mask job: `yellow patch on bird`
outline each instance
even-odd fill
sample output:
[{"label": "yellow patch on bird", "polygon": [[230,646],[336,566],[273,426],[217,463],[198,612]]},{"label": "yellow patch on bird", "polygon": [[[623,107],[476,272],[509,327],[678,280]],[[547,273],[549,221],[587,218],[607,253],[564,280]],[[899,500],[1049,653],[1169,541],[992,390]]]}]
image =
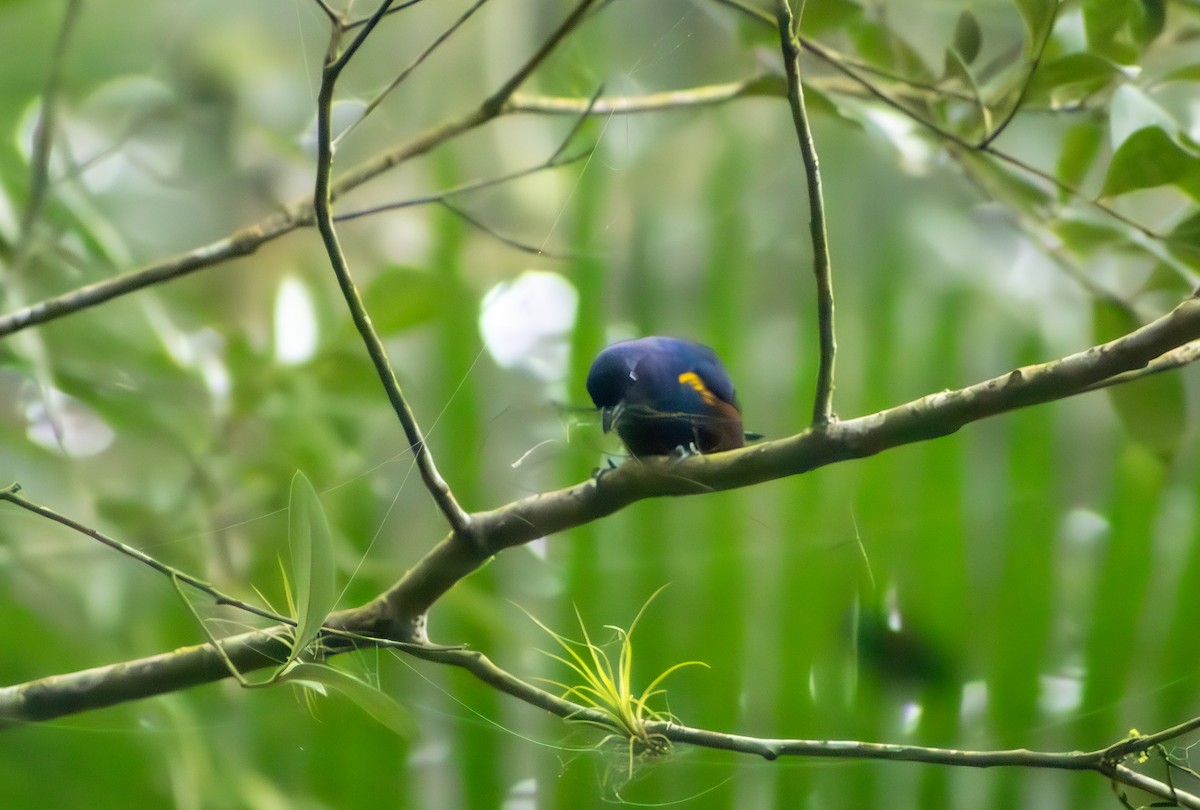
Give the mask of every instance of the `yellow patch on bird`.
[{"label": "yellow patch on bird", "polygon": [[716,403],[717,398],[707,387],[698,375],[693,372],[686,372],[679,375],[678,380],[681,384],[689,387],[696,391],[702,398],[706,404],[712,405]]}]

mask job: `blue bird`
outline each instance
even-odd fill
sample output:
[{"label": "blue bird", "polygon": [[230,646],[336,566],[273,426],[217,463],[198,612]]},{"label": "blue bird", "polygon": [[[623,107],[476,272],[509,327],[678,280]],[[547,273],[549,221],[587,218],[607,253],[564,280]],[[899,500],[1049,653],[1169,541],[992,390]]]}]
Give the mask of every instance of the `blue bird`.
[{"label": "blue bird", "polygon": [[591,365],[586,383],[588,392],[601,413],[603,431],[615,430],[630,453],[636,457],[658,455],[685,455],[691,452],[714,453],[744,446],[746,435],[731,378],[711,347],[679,338],[654,336],[614,343],[602,350]]}]

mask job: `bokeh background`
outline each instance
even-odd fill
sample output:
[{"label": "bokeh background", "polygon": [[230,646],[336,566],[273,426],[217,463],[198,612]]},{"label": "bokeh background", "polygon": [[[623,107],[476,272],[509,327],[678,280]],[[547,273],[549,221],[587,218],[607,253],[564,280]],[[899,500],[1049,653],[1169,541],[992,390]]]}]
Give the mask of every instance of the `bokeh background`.
[{"label": "bokeh background", "polygon": [[[1096,393],[970,425],[954,435],[740,491],[638,503],[610,518],[503,554],[441,599],[430,618],[434,640],[476,647],[516,674],[565,681],[570,674],[542,653],[554,643],[524,612],[566,635],[607,639],[665,585],[635,628],[635,676],[644,684],[677,661],[703,661],[670,677],[662,704],[686,724],[757,736],[872,740],[965,748],[1091,749],[1200,714],[1195,627],[1200,610],[1194,370],[1110,394]],[[1078,195],[931,133],[811,56],[804,61],[825,187],[837,298],[837,413],[853,417],[1079,350],[1165,311],[1195,286],[1186,228],[1193,209],[1196,25],[1185,3],[1157,19],[1154,3],[1064,3],[1033,85],[1025,83],[1046,3],[958,2],[808,2],[804,30],[870,73],[891,96],[970,141],[985,124],[974,94],[994,105],[991,124],[1023,105],[993,146],[1082,189]],[[770,92],[721,104],[588,120],[567,151],[595,150],[581,162],[453,198],[488,234],[441,205],[412,206],[343,223],[348,259],[443,473],[469,510],[578,482],[621,449],[601,433],[582,384],[589,360],[607,340],[662,332],[711,343],[731,367],[749,427],[775,438],[802,431],[811,415],[816,332],[803,170],[785,100]],[[445,532],[347,316],[315,232],[301,229],[248,255],[0,341],[0,479],[20,481],[27,496],[241,596],[282,605],[288,485],[297,469],[314,481],[335,529],[343,606],[358,605],[392,583]],[[0,734],[0,789],[5,807],[357,808],[577,808],[622,801],[697,807],[1118,807],[1098,775],[813,760],[779,762],[687,749],[627,773],[622,747],[594,750],[602,735],[543,714],[457,672],[379,651],[336,661],[407,706],[414,731],[400,736],[336,694],[311,704],[290,686],[247,692],[228,682]],[[211,243],[312,193],[314,99],[328,28],[315,3],[298,0],[80,3],[61,57],[54,46],[70,3],[0,2],[0,223],[4,312]],[[61,527],[8,507],[0,509],[0,680],[7,685],[200,643],[204,636],[165,578]],[[605,3],[521,89],[536,96],[629,96],[781,74],[771,29],[718,2]],[[527,58],[569,9],[564,1],[492,0],[341,143],[335,173],[473,108]],[[506,115],[382,176],[337,202],[341,213],[414,198],[543,163],[577,123],[570,115]],[[424,2],[386,20],[344,77],[337,111],[345,123],[465,9],[466,3]],[[45,200],[29,223],[35,125],[50,75],[58,96]],[[1118,165],[1121,145],[1152,122],[1169,145]],[[1175,241],[1149,236],[1086,201],[1104,192],[1103,205]]]}]

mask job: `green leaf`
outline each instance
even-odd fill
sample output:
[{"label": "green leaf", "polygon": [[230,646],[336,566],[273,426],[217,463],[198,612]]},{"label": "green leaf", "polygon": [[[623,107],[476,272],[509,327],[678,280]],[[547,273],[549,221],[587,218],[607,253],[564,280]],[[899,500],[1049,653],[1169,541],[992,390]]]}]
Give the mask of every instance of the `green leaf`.
[{"label": "green leaf", "polygon": [[1150,42],[1162,33],[1166,19],[1166,0],[1141,0],[1143,15],[1140,34],[1143,44]]},{"label": "green leaf", "polygon": [[[1059,178],[1069,185],[1078,186],[1083,182],[1089,170],[1094,164],[1103,140],[1101,127],[1092,122],[1082,122],[1067,129],[1062,139],[1062,150],[1059,157],[1057,169]],[[1068,192],[1060,192],[1064,197]]]},{"label": "green leaf", "polygon": [[859,19],[863,16],[862,4],[848,0],[822,0],[822,2],[808,4],[803,7],[803,14],[801,18],[801,29],[806,36],[817,36],[823,33],[844,29],[851,21]]},{"label": "green leaf", "polygon": [[292,481],[289,503],[289,546],[291,554],[291,571],[294,583],[296,635],[289,661],[294,662],[300,654],[317,636],[323,623],[334,607],[338,597],[335,586],[332,535],[323,509],[316,492],[303,472],[297,472]]},{"label": "green leaf", "polygon": [[936,78],[918,52],[893,29],[882,25],[876,20],[864,18],[851,23],[849,32],[859,53],[868,61],[878,66],[887,68],[904,75],[915,81],[931,81]]},{"label": "green leaf", "polygon": [[[1122,425],[1132,439],[1153,452],[1163,460],[1169,460],[1178,449],[1187,425],[1186,398],[1181,376],[1174,372],[1165,372],[1128,383],[1112,386],[1105,389],[1110,402]],[[1097,300],[1093,306],[1093,322],[1095,339],[1100,342],[1111,340],[1134,331],[1142,325],[1136,315],[1124,304],[1109,300]]]},{"label": "green leaf", "polygon": [[1001,203],[1015,207],[1028,214],[1042,218],[1053,199],[1046,190],[1027,179],[1022,175],[996,162],[976,153],[967,153],[962,156],[963,165],[969,168],[974,174]]},{"label": "green leaf", "polygon": [[414,727],[411,717],[405,708],[378,687],[364,681],[345,671],[327,664],[300,662],[289,667],[280,679],[325,695],[325,687],[333,689],[349,699],[370,716],[398,735],[408,738],[414,734]]},{"label": "green leaf", "polygon": [[411,267],[399,266],[390,266],[381,271],[367,286],[363,294],[364,303],[379,333],[384,336],[392,335],[433,320],[440,311],[444,296],[443,285],[435,275]]},{"label": "green leaf", "polygon": [[953,42],[953,48],[961,57],[964,63],[968,65],[974,62],[980,52],[982,44],[982,30],[976,16],[968,10],[964,10],[960,15],[956,25]]},{"label": "green leaf", "polygon": [[1120,69],[1109,60],[1089,52],[1076,52],[1050,60],[1040,65],[1030,82],[1026,101],[1035,103],[1042,102],[1058,107],[1078,103],[1104,88],[1121,75]]},{"label": "green leaf", "polygon": [[1196,199],[1200,199],[1200,157],[1185,149],[1158,126],[1148,126],[1136,132],[1124,141],[1113,156],[1102,190],[1102,196],[1114,196],[1136,190],[1165,185],[1175,185]]},{"label": "green leaf", "polygon": [[1034,45],[1042,40],[1045,35],[1047,27],[1051,25],[1056,15],[1057,0],[1014,0],[1027,32],[1026,52],[1032,52]]},{"label": "green leaf", "polygon": [[1092,51],[1121,64],[1131,64],[1137,61],[1144,38],[1145,13],[1141,4],[1135,0],[1082,0],[1082,8],[1088,44]]},{"label": "green leaf", "polygon": [[[1192,294],[1195,288],[1190,278],[1180,271],[1176,266],[1164,261],[1157,262],[1141,288],[1140,295],[1159,293],[1165,296],[1169,302],[1168,306],[1187,296]],[[1197,253],[1181,259],[1197,270]]]},{"label": "green leaf", "polygon": [[1195,63],[1191,63],[1171,71],[1159,80],[1160,83],[1183,81],[1191,82],[1200,81],[1200,64]]},{"label": "green leaf", "polygon": [[1200,211],[1188,217],[1175,226],[1165,239],[1165,245],[1172,255],[1196,269],[1200,271]]},{"label": "green leaf", "polygon": [[1103,250],[1115,251],[1128,244],[1128,235],[1121,229],[1106,221],[1100,222],[1074,218],[1065,218],[1052,223],[1054,231],[1067,247],[1084,256]]}]

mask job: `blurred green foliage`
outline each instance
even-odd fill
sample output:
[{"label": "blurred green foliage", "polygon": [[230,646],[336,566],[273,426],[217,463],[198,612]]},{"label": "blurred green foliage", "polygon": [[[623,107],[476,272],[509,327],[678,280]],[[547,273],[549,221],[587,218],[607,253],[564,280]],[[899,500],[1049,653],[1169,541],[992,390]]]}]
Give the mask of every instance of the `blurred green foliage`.
[{"label": "blurred green foliage", "polygon": [[[610,518],[504,554],[446,595],[430,617],[435,641],[476,646],[517,675],[563,680],[572,675],[537,653],[548,641],[523,610],[561,631],[581,616],[598,644],[605,624],[627,627],[650,594],[671,582],[638,623],[634,689],[681,661],[705,661],[669,679],[666,705],[683,723],[750,735],[887,741],[966,748],[1088,749],[1200,715],[1195,633],[1200,575],[1195,371],[1185,371],[971,425],[951,437],[741,491],[639,503]],[[838,312],[837,412],[851,417],[1080,350],[1161,314],[1197,285],[1199,15],[1190,3],[1023,0],[852,2],[809,2],[800,26],[878,93],[810,53],[805,59],[828,208]],[[604,341],[635,334],[673,333],[712,343],[733,371],[749,427],[776,438],[803,430],[811,413],[816,333],[802,167],[779,84],[740,101],[589,121],[575,142],[596,147],[589,160],[455,198],[454,204],[507,239],[565,256],[531,255],[433,205],[387,211],[339,226],[349,260],[434,454],[464,507],[480,510],[580,480],[614,447],[586,414],[582,377]],[[360,604],[394,581],[445,532],[348,318],[314,232],[301,229],[235,260],[0,339],[0,479],[20,481],[27,495],[242,597],[284,603],[278,560],[287,555],[289,485],[298,469],[311,480],[330,523],[340,605]],[[374,651],[336,661],[338,668],[378,685],[412,713],[416,735],[398,736],[336,693],[310,707],[290,687],[244,692],[230,682],[0,734],[0,801],[6,807],[589,807],[612,799],[706,807],[1116,807],[1106,782],[1092,774],[957,770],[890,763],[772,762],[705,750],[679,750],[621,782],[623,763],[591,750],[599,738],[447,669]],[[195,249],[274,213],[311,193],[314,96],[328,25],[314,1],[83,4],[60,63],[43,203],[31,147],[66,3],[0,2],[0,51],[9,54],[0,89],[0,314]],[[166,580],[59,526],[0,508],[0,683],[11,684],[201,643],[203,635]],[[760,19],[710,0],[604,4],[521,89],[528,94],[632,96],[780,73],[775,35]],[[566,2],[490,2],[341,143],[334,174],[477,105],[532,53],[569,8]],[[544,162],[575,122],[565,115],[507,115],[349,193],[339,211],[405,200]],[[475,326],[485,292],[528,268],[561,272],[581,296],[563,380],[495,364]],[[463,11],[466,3],[424,2],[385,20],[346,74],[338,99],[351,117]],[[279,305],[284,280],[299,282],[306,303],[300,315]],[[288,354],[302,327],[316,331],[310,354]],[[209,609],[233,631],[248,617]]]}]

